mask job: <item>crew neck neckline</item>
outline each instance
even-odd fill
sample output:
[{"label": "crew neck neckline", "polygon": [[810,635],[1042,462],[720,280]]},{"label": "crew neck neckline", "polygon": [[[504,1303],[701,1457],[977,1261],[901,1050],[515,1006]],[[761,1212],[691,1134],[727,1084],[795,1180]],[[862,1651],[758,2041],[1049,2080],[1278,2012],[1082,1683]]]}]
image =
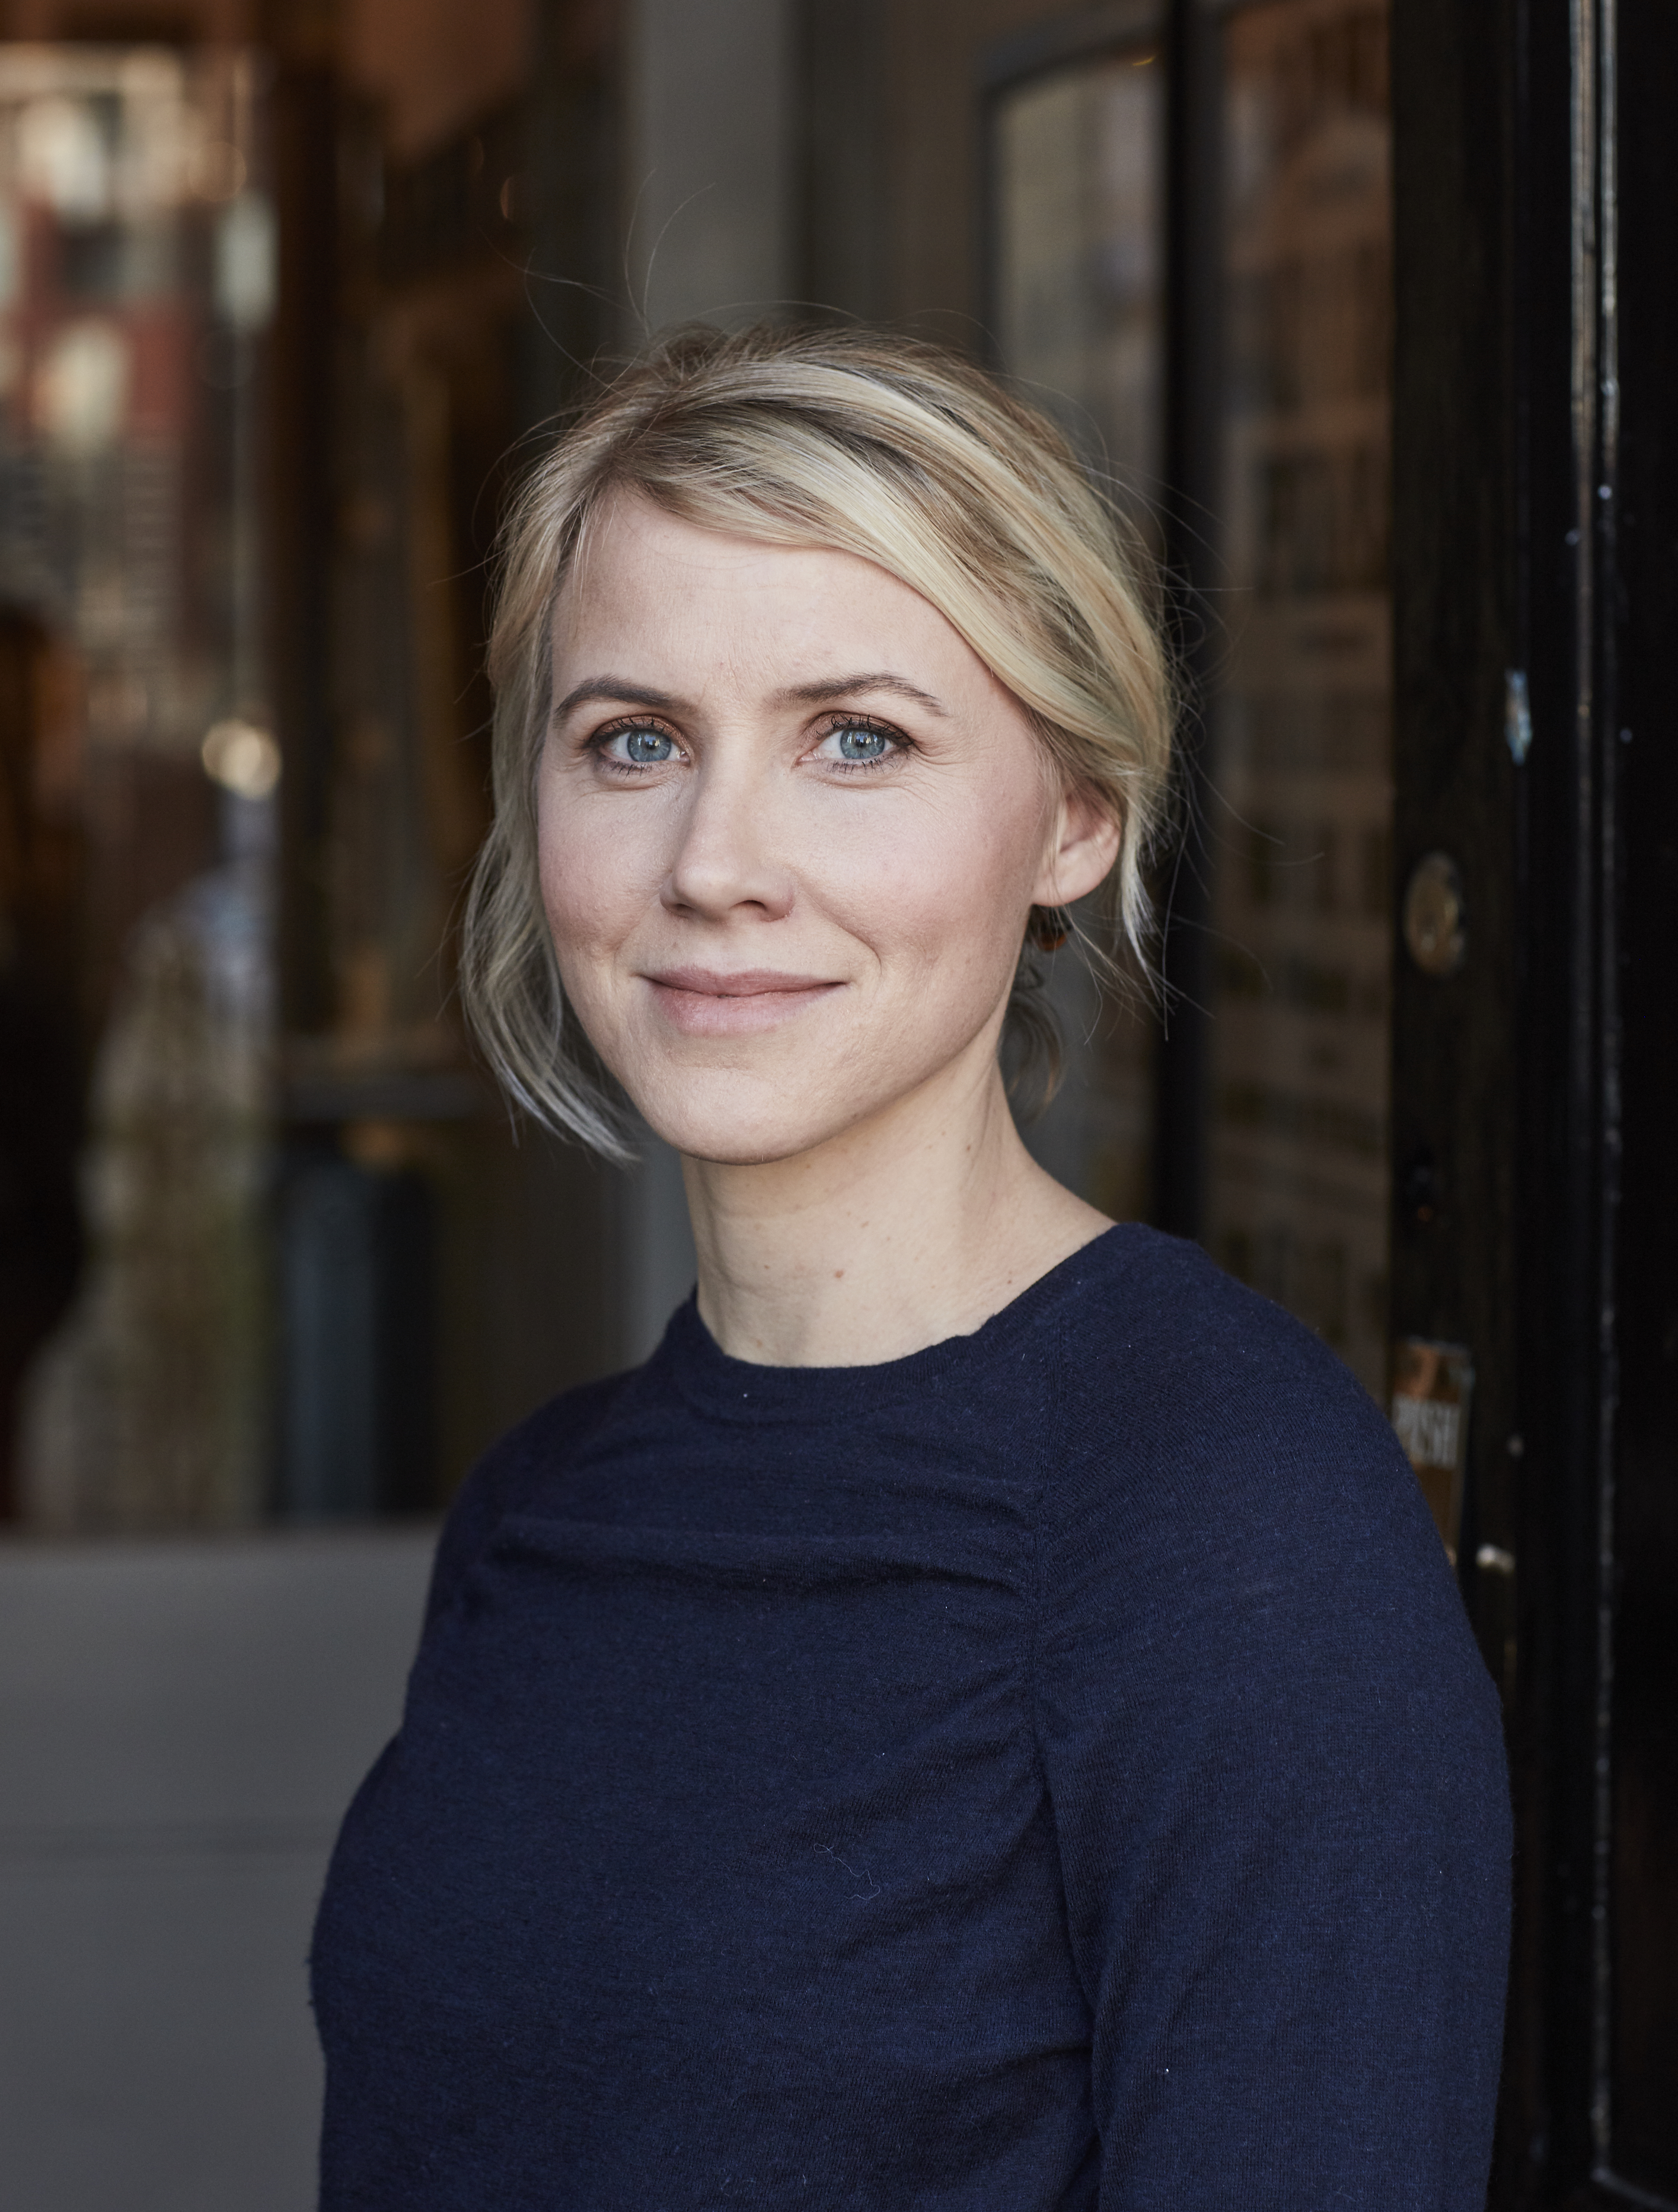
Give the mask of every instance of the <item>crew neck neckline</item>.
[{"label": "crew neck neckline", "polygon": [[1094,1265],[1111,1264],[1133,1224],[1114,1224],[1034,1280],[972,1331],[956,1334],[891,1360],[836,1366],[784,1366],[740,1360],[723,1351],[697,1312],[696,1286],[674,1314],[645,1372],[672,1385],[690,1404],[711,1415],[743,1421],[841,1419],[939,1385],[951,1371],[978,1356],[992,1360],[1005,1354],[1013,1337],[1041,1322],[1049,1310],[1083,1283]]}]

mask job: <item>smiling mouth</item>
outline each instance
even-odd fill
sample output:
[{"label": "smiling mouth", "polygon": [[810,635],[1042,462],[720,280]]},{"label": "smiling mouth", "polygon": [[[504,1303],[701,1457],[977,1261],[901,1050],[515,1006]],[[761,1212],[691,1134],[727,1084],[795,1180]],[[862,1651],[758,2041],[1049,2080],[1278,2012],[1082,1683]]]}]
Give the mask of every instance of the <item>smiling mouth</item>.
[{"label": "smiling mouth", "polygon": [[692,1035],[733,1034],[773,1027],[843,987],[831,979],[769,970],[712,971],[696,968],[682,968],[645,975],[661,1012],[678,1029]]},{"label": "smiling mouth", "polygon": [[696,968],[683,968],[650,975],[645,979],[657,987],[693,994],[724,998],[751,997],[774,994],[802,994],[836,988],[830,979],[809,975],[797,975],[773,970],[711,971]]}]

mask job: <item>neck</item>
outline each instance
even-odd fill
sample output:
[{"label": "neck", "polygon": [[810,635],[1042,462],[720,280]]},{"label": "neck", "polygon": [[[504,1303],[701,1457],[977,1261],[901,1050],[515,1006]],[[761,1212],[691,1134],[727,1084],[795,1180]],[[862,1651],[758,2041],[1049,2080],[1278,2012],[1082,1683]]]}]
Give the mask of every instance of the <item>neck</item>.
[{"label": "neck", "polygon": [[991,1050],[977,1066],[947,1069],[938,1081],[820,1147],[788,1159],[745,1167],[688,1158],[683,1163],[699,1262],[699,1312],[722,1349],[737,1358],[776,1365],[854,1365],[891,1360],[973,1329],[1110,1224],[1039,1170],[1020,1142]]}]

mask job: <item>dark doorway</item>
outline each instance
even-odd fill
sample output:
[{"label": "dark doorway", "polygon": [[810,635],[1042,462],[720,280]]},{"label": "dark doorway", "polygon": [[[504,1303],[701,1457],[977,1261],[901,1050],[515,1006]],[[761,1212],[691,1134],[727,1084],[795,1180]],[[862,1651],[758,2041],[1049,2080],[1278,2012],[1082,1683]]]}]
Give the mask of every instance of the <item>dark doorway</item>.
[{"label": "dark doorway", "polygon": [[0,1519],[15,1514],[16,1441],[23,1382],[33,1355],[68,1306],[77,1278],[82,1245],[76,1181],[82,1095],[77,950],[82,892],[82,852],[76,780],[73,661],[33,616],[0,608]]}]

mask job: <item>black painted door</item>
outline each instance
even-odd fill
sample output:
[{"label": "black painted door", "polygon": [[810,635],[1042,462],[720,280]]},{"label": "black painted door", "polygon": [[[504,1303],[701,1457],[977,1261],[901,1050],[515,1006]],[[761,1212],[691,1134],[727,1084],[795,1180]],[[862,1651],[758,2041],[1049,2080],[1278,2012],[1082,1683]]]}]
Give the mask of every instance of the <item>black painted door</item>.
[{"label": "black painted door", "polygon": [[1492,2200],[1496,2206],[1678,2203],[1678,1182],[1672,1114],[1678,1065],[1678,733],[1666,674],[1678,587],[1678,328],[1670,259],[1678,229],[1678,15],[1657,0],[1400,0],[1395,10],[1395,904],[1393,1335],[1462,1346],[1474,1363],[1459,1560],[1467,1599],[1506,1703],[1517,1815],[1517,1917],[1505,2090]]}]

